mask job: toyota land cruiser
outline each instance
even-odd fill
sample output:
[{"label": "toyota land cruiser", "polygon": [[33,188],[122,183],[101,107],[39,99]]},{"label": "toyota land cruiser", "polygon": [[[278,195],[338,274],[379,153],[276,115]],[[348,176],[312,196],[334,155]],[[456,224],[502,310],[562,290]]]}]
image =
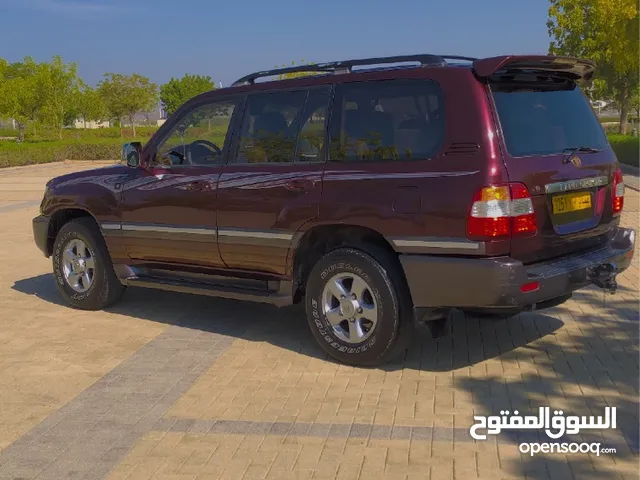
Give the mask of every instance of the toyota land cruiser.
[{"label": "toyota land cruiser", "polygon": [[[105,308],[119,300],[128,285],[261,302],[282,306],[304,301],[311,331],[325,351],[342,362],[359,365],[379,364],[402,350],[416,321],[436,321],[453,308],[480,314],[511,315],[524,310],[546,308],[566,301],[573,291],[594,283],[612,293],[616,287],[615,277],[631,263],[636,232],[618,226],[624,200],[624,179],[608,141],[579,85],[593,75],[594,64],[586,60],[545,56],[508,56],[480,59],[454,56],[418,55],[334,62],[253,73],[228,87],[203,94],[182,105],[143,147],[137,142],[122,147],[123,164],[62,176],[48,182],[39,216],[32,221],[36,244],[51,261],[60,293],[72,307],[90,310]],[[310,72],[307,76],[291,79],[272,78],[294,72]]]}]

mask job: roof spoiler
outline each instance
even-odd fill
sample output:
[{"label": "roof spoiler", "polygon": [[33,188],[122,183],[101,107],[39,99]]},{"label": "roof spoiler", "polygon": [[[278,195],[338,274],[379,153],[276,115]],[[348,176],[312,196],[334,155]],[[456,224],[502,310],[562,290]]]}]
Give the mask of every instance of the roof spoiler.
[{"label": "roof spoiler", "polygon": [[540,72],[553,72],[567,76],[575,80],[590,80],[595,72],[595,63],[587,60],[569,57],[564,57],[537,55],[516,55],[512,56],[503,56],[478,59],[473,62],[473,69],[478,76],[485,78],[495,74],[521,71]]}]

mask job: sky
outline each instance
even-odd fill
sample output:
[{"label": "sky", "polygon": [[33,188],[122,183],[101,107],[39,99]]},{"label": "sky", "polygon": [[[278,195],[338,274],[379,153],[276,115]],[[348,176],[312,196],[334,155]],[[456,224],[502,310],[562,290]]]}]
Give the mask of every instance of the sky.
[{"label": "sky", "polygon": [[549,43],[546,26],[548,0],[316,0],[312,2],[301,0],[241,0],[235,1],[183,0],[0,0],[0,56],[13,63],[28,55],[45,62],[55,55],[61,55],[65,61],[77,63],[80,76],[89,84],[96,84],[105,72],[140,73],[160,84],[186,73],[208,75],[218,84],[228,85],[243,75],[294,61],[318,62],[415,53],[431,53],[483,57],[505,54],[546,53]]}]

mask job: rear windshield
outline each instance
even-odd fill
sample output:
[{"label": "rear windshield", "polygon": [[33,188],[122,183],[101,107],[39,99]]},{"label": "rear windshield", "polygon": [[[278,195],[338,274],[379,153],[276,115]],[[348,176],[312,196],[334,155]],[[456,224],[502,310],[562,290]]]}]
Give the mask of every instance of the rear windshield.
[{"label": "rear windshield", "polygon": [[562,153],[567,149],[578,147],[589,147],[602,150],[608,146],[608,142],[600,124],[586,98],[578,87],[572,82],[553,85],[515,82],[497,82],[491,86],[508,152],[513,156],[545,155]]}]

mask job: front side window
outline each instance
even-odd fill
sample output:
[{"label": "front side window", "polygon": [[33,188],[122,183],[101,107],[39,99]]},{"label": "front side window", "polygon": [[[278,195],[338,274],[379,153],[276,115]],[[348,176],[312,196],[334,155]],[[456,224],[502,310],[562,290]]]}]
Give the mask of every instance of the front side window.
[{"label": "front side window", "polygon": [[243,118],[240,135],[238,151],[233,161],[237,164],[252,164],[293,162],[297,136],[308,92],[304,90],[296,91],[254,94],[248,97]]},{"label": "front side window", "polygon": [[427,80],[391,80],[375,82],[363,82],[339,85],[336,89],[336,93],[332,116],[330,157],[331,161],[351,162],[368,161],[398,161],[430,158],[436,154],[442,145],[444,134],[444,108],[442,92],[440,88],[435,82]]},{"label": "front side window", "polygon": [[196,107],[181,118],[157,148],[154,161],[156,165],[173,166],[202,166],[217,165],[221,163],[223,150],[227,133],[236,104],[233,99],[219,102],[207,103]]}]

